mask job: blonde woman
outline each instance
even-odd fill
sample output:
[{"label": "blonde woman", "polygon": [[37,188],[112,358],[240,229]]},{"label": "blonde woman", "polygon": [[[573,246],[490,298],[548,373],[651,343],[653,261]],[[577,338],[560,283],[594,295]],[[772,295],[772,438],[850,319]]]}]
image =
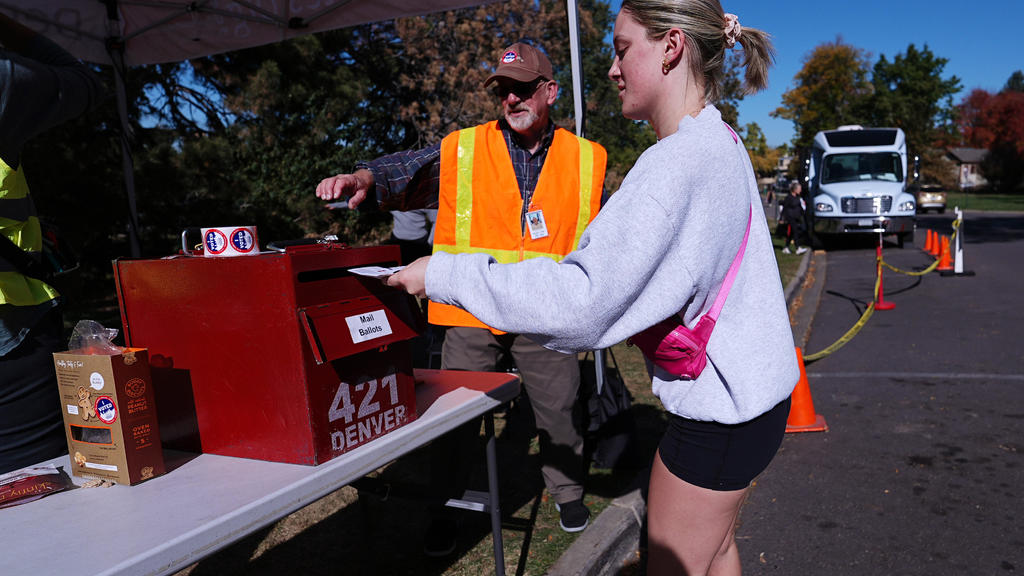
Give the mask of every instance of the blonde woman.
[{"label": "blonde woman", "polygon": [[741,142],[712,103],[720,97],[725,51],[740,46],[744,49],[747,91],[763,89],[772,52],[766,33],[741,26],[736,15],[725,14],[717,0],[624,0],[614,31],[615,58],[608,75],[618,86],[624,116],[651,123],[659,141],[643,153],[611,199],[583,233],[578,249],[559,262],[543,258],[502,266],[484,254],[439,254],[419,260],[387,280],[390,285],[468,310],[487,324],[503,330],[526,334],[544,346],[568,352],[610,347],[668,318],[691,328],[711,308],[734,260],[740,264],[707,345],[707,364],[695,378],[683,379],[648,361],[653,390],[669,413],[669,425],[652,464],[648,505],[648,574],[740,575],[740,559],[734,539],[735,522],[750,482],[770,463],[783,437],[791,392],[799,376],[777,264],[765,218],[751,216],[760,199],[749,158]]}]

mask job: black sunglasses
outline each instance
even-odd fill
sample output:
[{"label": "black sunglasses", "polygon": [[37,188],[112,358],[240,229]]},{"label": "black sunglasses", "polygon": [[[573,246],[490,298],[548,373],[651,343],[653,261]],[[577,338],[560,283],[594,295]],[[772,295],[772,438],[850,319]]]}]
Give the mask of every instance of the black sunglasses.
[{"label": "black sunglasses", "polygon": [[491,90],[500,100],[504,100],[510,93],[514,94],[521,100],[526,100],[533,96],[541,86],[549,82],[547,79],[542,79],[532,82],[518,82],[506,85],[498,84]]}]

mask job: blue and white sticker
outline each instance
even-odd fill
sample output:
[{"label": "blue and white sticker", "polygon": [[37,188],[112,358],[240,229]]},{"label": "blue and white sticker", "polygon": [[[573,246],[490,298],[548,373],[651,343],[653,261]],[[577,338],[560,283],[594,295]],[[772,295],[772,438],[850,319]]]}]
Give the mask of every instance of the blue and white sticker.
[{"label": "blue and white sticker", "polygon": [[220,254],[226,250],[228,246],[228,242],[223,232],[216,229],[209,229],[204,236],[204,242],[206,251],[212,254]]},{"label": "blue and white sticker", "polygon": [[507,50],[502,57],[502,62],[507,64],[514,62],[518,59],[518,53],[514,50]]},{"label": "blue and white sticker", "polygon": [[96,413],[100,420],[106,424],[112,424],[117,418],[117,409],[111,397],[105,396],[100,396],[97,400],[95,404]]},{"label": "blue and white sticker", "polygon": [[231,232],[230,239],[231,243],[235,250],[241,253],[247,253],[253,250],[255,246],[255,242],[252,234],[248,228],[238,228]]}]

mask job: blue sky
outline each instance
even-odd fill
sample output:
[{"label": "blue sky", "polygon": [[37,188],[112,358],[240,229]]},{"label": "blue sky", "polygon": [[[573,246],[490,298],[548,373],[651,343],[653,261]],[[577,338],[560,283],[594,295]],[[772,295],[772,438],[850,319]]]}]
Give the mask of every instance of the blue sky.
[{"label": "blue sky", "polygon": [[[1018,30],[1024,19],[1024,0],[985,0],[975,3],[944,0],[878,0],[805,2],[750,0],[722,0],[724,11],[737,14],[741,25],[759,28],[772,34],[776,50],[776,65],[770,72],[768,90],[745,98],[740,104],[740,124],[755,122],[763,129],[769,145],[776,146],[789,141],[794,135],[792,121],[771,118],[769,114],[780,105],[782,93],[793,86],[793,79],[814,47],[841,37],[844,43],[866,50],[872,66],[883,53],[890,61],[912,43],[919,48],[927,45],[936,56],[948,59],[942,77],[957,76],[961,81],[962,91],[953,97],[956,104],[973,89],[980,88],[993,92],[1000,90],[1014,71],[1024,68]],[[617,11],[620,0],[613,0],[613,9]]]}]

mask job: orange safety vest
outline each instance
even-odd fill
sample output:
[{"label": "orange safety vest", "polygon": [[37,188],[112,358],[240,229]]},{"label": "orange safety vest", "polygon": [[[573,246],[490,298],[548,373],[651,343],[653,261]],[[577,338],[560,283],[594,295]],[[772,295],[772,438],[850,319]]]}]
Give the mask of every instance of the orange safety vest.
[{"label": "orange safety vest", "polygon": [[[42,251],[42,238],[40,226],[22,168],[13,168],[0,158],[0,232],[20,248],[37,257]],[[35,306],[56,298],[59,294],[54,288],[40,280],[22,275],[14,265],[0,257],[0,305]]]},{"label": "orange safety vest", "polygon": [[[547,257],[559,261],[575,249],[584,230],[600,209],[607,152],[598,144],[575,136],[563,129],[556,129],[528,209],[542,211],[548,235],[534,240],[521,223],[523,201],[505,140],[496,120],[489,123],[449,134],[441,142],[439,207],[434,232],[433,252],[464,253],[487,253],[500,263],[512,263],[535,257]],[[487,326],[467,312],[454,306],[429,302],[428,320],[435,325],[488,328],[497,335],[502,332]]]}]

